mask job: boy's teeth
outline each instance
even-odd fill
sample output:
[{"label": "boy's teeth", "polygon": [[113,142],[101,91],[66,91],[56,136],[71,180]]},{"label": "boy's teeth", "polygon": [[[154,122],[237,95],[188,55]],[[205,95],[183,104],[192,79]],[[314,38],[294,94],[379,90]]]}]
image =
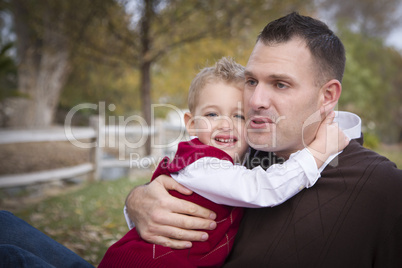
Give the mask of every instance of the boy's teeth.
[{"label": "boy's teeth", "polygon": [[230,142],[234,142],[234,139],[222,139],[218,138],[216,139],[220,142],[224,142],[226,143]]}]

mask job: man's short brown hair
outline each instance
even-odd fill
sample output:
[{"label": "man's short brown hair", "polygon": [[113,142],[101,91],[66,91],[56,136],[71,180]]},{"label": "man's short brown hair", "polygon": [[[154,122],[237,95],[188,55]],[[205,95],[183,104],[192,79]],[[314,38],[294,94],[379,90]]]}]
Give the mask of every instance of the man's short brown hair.
[{"label": "man's short brown hair", "polygon": [[325,23],[310,17],[300,15],[296,11],[269,23],[263,30],[258,37],[257,42],[262,42],[263,44],[268,46],[287,42],[294,38],[300,38],[304,40],[314,60],[314,67],[316,70],[316,83],[321,85],[324,84],[332,79],[336,79],[340,82],[342,82],[346,59],[344,46],[340,40],[328,27]]}]

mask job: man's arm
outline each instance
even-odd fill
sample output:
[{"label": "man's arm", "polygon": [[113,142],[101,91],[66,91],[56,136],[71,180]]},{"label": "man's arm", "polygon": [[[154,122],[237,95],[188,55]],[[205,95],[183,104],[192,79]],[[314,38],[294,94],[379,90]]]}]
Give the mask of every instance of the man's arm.
[{"label": "man's arm", "polygon": [[190,202],[176,198],[170,195],[166,190],[175,190],[183,194],[190,195],[192,192],[178,183],[170,177],[162,175],[146,185],[139,186],[133,189],[127,197],[126,202],[127,211],[131,220],[135,223],[136,229],[139,234],[145,241],[177,249],[188,248],[192,246],[191,241],[204,241],[208,239],[208,233],[194,230],[211,230],[216,228],[216,223],[213,221],[216,217],[216,213]]}]

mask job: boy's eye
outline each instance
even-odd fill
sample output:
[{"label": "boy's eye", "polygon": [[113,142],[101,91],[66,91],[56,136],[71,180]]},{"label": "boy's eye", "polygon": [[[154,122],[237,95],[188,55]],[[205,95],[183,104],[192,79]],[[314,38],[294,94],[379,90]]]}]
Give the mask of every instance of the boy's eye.
[{"label": "boy's eye", "polygon": [[246,81],[246,85],[252,86],[256,86],[257,85],[257,81],[253,79],[247,79]]},{"label": "boy's eye", "polygon": [[245,120],[245,117],[243,115],[239,114],[238,114],[233,117],[243,120]]},{"label": "boy's eye", "polygon": [[209,112],[211,113],[208,113],[204,116],[209,117],[214,117],[218,116],[218,114],[213,112]]}]

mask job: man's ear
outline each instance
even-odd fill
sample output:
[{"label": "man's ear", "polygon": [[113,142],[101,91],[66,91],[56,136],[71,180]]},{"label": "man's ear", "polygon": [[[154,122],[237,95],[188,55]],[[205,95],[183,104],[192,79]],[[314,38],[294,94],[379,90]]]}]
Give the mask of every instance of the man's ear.
[{"label": "man's ear", "polygon": [[334,79],[332,79],[324,85],[321,89],[321,106],[320,108],[324,110],[328,113],[333,110],[334,110],[337,104],[341,94],[342,88],[341,84],[338,80]]},{"label": "man's ear", "polygon": [[189,135],[192,136],[196,136],[194,125],[194,119],[191,113],[190,112],[186,112],[184,115],[184,118],[185,126]]}]

